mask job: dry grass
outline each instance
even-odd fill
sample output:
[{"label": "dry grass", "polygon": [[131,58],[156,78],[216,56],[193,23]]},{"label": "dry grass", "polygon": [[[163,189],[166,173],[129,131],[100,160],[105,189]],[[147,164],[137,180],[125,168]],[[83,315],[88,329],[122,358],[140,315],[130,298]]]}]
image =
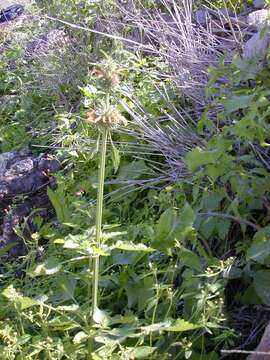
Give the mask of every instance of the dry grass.
[{"label": "dry grass", "polygon": [[207,27],[200,26],[194,18],[193,0],[158,0],[155,4],[155,8],[149,10],[145,8],[140,0],[129,0],[127,5],[123,5],[122,1],[117,2],[121,17],[114,22],[111,18],[106,20],[111,23],[107,28],[114,29],[115,33],[122,31],[128,26],[133,29],[127,36],[135,38],[136,41],[150,45],[152,54],[163,58],[170,66],[171,74],[174,78],[177,85],[184,95],[190,97],[195,101],[196,105],[205,106],[205,87],[208,81],[207,69],[211,66],[217,65],[221,56],[225,54],[231,54],[241,48],[241,38],[242,40],[241,28],[236,14],[229,15],[229,11],[223,11],[210,9],[205,6],[204,9],[207,18],[210,20]]}]

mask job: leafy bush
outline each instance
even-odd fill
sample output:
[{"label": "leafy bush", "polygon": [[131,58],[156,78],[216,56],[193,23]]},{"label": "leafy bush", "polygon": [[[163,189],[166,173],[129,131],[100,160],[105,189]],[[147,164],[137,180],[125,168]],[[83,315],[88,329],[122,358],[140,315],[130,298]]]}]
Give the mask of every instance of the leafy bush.
[{"label": "leafy bush", "polygon": [[[34,215],[37,231],[24,240],[29,250],[27,255],[13,263],[8,263],[5,249],[1,249],[0,350],[3,359],[162,359],[220,359],[222,349],[230,349],[250,338],[243,326],[245,319],[235,319],[235,313],[244,308],[254,313],[254,305],[269,306],[268,284],[270,251],[268,218],[269,214],[269,122],[268,105],[269,65],[234,58],[231,66],[221,60],[219,66],[209,69],[209,80],[206,92],[208,106],[197,123],[192,117],[193,103],[182,96],[171,80],[158,76],[167,72],[169,67],[165,58],[127,50],[119,41],[98,41],[98,47],[93,36],[80,31],[76,34],[65,28],[72,42],[60,54],[54,50],[40,56],[30,64],[25,64],[21,48],[13,47],[5,52],[0,70],[2,99],[9,99],[1,114],[1,151],[27,146],[39,145],[52,150],[63,161],[63,171],[55,175],[58,185],[56,190],[47,189],[56,217],[51,224]],[[100,140],[99,131],[90,127],[86,120],[88,111],[106,112],[109,104],[129,119],[129,128],[113,132],[108,144],[102,236],[100,245],[96,243],[95,203],[99,163],[98,149]],[[80,6],[81,2],[73,1],[66,5],[62,2],[42,3],[44,10],[82,25],[94,24],[94,16],[114,9],[114,2],[94,2]],[[93,274],[91,263],[98,256],[100,260],[99,309],[92,321],[90,311],[92,302],[91,281]],[[117,74],[114,90],[107,99],[107,81]],[[10,60],[17,63],[13,71],[6,71]],[[47,64],[49,72],[40,72],[42,64]],[[54,73],[64,75],[54,82]],[[75,77],[65,73],[74,70]],[[59,101],[59,95],[64,96],[66,101]],[[21,235],[20,224],[15,229]],[[81,66],[75,69],[79,59]]]}]

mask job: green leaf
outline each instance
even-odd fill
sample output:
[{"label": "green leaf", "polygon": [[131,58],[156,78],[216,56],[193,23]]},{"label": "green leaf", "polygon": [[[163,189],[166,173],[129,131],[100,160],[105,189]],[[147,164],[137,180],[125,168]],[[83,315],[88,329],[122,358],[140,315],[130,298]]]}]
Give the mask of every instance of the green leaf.
[{"label": "green leaf", "polygon": [[16,302],[21,296],[14,287],[13,285],[10,285],[2,291],[2,295],[7,299],[13,302]]},{"label": "green leaf", "polygon": [[32,277],[44,275],[52,275],[58,272],[61,268],[62,267],[57,258],[53,257],[51,257],[46,260],[46,261],[42,263],[37,265],[34,270],[29,270],[28,273]]},{"label": "green leaf", "polygon": [[221,155],[218,149],[213,150],[211,151],[207,151],[198,147],[196,147],[186,155],[186,163],[189,168],[192,172],[194,172],[199,168],[205,165],[212,164],[214,164],[218,159]]},{"label": "green leaf", "polygon": [[149,170],[143,160],[135,160],[127,165],[121,166],[118,177],[119,180],[135,180],[140,178],[141,176],[149,173]]},{"label": "green leaf", "polygon": [[47,321],[47,326],[55,330],[59,330],[64,331],[72,330],[79,327],[79,326],[76,322],[71,320],[67,320],[67,317],[65,316],[58,316],[51,319],[53,320]]},{"label": "green leaf", "polygon": [[252,245],[250,247],[247,251],[247,261],[252,260],[257,262],[261,264],[269,264],[270,258],[270,227],[268,226],[258,231],[255,235],[253,239]]},{"label": "green leaf", "polygon": [[156,226],[156,238],[154,242],[153,243],[154,247],[168,254],[169,255],[171,255],[171,249],[174,245],[174,234],[177,224],[178,224],[177,215],[176,211],[171,208],[169,208],[161,215],[159,220]]},{"label": "green leaf", "polygon": [[181,254],[180,252],[180,257],[179,259],[180,263],[186,266],[196,270],[201,271],[202,268],[200,259],[198,255],[192,251],[185,248],[181,246],[180,248]]},{"label": "green leaf", "polygon": [[202,325],[196,324],[194,324],[182,319],[177,319],[172,325],[170,321],[167,321],[159,323],[152,324],[148,326],[142,327],[142,330],[147,334],[154,332],[166,331],[171,332],[181,332],[194,330],[202,327]]},{"label": "green leaf", "polygon": [[227,219],[223,219],[221,218],[217,220],[217,222],[216,226],[218,233],[219,237],[223,240],[225,240],[228,235],[230,229],[231,223],[231,221]]},{"label": "green leaf", "polygon": [[5,246],[0,248],[0,257],[7,254],[9,251],[11,249],[19,243],[15,242],[13,243],[11,243]]},{"label": "green leaf", "polygon": [[58,291],[61,296],[61,301],[64,301],[69,300],[74,298],[74,294],[76,286],[77,281],[75,277],[71,275],[66,274],[57,278],[57,287]]},{"label": "green leaf", "polygon": [[138,359],[149,359],[150,356],[154,353],[157,348],[156,347],[144,346],[138,346],[140,347],[132,348],[127,348],[126,350],[128,355],[131,360],[131,358]]},{"label": "green leaf", "polygon": [[256,292],[262,301],[265,305],[270,306],[270,280],[269,282],[270,276],[270,270],[260,270],[255,273],[253,280],[253,285],[256,291]]},{"label": "green leaf", "polygon": [[195,220],[195,213],[191,207],[187,202],[182,209],[178,212],[171,208],[167,209],[160,217],[155,229],[156,231],[156,237],[152,244],[154,248],[166,253],[170,256],[172,253],[172,249],[175,245],[177,240],[180,242],[185,240],[187,236],[193,232],[193,224]]},{"label": "green leaf", "polygon": [[73,312],[75,312],[79,310],[79,305],[75,304],[71,304],[73,305],[65,305],[59,306],[55,309],[58,311]]},{"label": "green leaf", "polygon": [[81,331],[79,332],[74,336],[73,341],[74,344],[80,344],[86,341],[88,337],[88,336],[85,332]]},{"label": "green leaf", "polygon": [[174,324],[164,329],[167,331],[176,332],[181,332],[194,330],[202,327],[202,325],[196,324],[191,323],[182,319],[177,319]]},{"label": "green leaf", "polygon": [[132,243],[134,242],[129,242],[117,241],[116,244],[111,247],[111,249],[116,249],[126,251],[132,251],[147,252],[151,253],[152,252],[156,250],[154,249],[145,245],[141,243],[137,244]]},{"label": "green leaf", "polygon": [[225,194],[223,193],[218,192],[214,191],[216,192],[211,193],[204,198],[203,203],[203,207],[208,211],[212,211],[217,210],[221,202],[225,196]]},{"label": "green leaf", "polygon": [[2,295],[11,302],[15,304],[21,309],[19,310],[24,310],[34,306],[41,305],[39,304],[41,303],[36,300],[29,297],[24,296],[17,292],[17,290],[12,286],[14,285],[10,285],[2,291]]},{"label": "green leaf", "polygon": [[232,96],[231,98],[227,99],[223,102],[224,106],[224,109],[227,114],[229,114],[238,110],[246,108],[250,106],[250,102],[251,102],[254,96],[252,95],[243,95],[239,96]]},{"label": "green leaf", "polygon": [[34,306],[40,305],[40,303],[33,299],[29,297],[21,297],[19,301],[21,311],[22,310],[24,310]]},{"label": "green leaf", "polygon": [[67,205],[66,205],[64,197],[60,195],[57,191],[53,191],[50,187],[47,187],[47,194],[55,210],[57,218],[60,223],[67,223],[69,222],[69,218],[68,209]]},{"label": "green leaf", "polygon": [[217,352],[212,352],[208,353],[205,355],[201,354],[203,353],[198,353],[192,352],[192,355],[191,360],[219,360],[220,358],[219,354],[215,353]]},{"label": "green leaf", "polygon": [[83,93],[83,95],[91,99],[94,97],[92,96],[98,92],[96,87],[90,84],[86,85],[88,86],[81,88],[83,87],[79,87],[79,88]]},{"label": "green leaf", "polygon": [[110,323],[110,318],[108,314],[104,311],[103,311],[98,308],[96,308],[93,315],[93,320],[98,324],[102,325],[103,327],[107,327]]},{"label": "green leaf", "polygon": [[31,335],[27,334],[23,335],[16,339],[16,344],[21,346],[22,345],[26,344],[27,343],[28,343],[31,338]]},{"label": "green leaf", "polygon": [[79,250],[80,253],[84,253],[88,254],[93,252],[91,246],[91,241],[92,243],[95,237],[95,227],[90,227],[83,232],[76,235],[69,234],[64,240],[64,243],[63,247],[67,249],[70,249]]},{"label": "green leaf", "polygon": [[216,227],[217,221],[218,220],[214,217],[208,217],[207,219],[203,221],[200,227],[200,231],[204,236],[206,239],[210,238],[214,231]]},{"label": "green leaf", "polygon": [[192,226],[194,222],[196,217],[195,213],[191,206],[187,203],[186,202],[184,206],[181,210],[180,214],[180,218],[181,224],[188,225]]},{"label": "green leaf", "polygon": [[246,305],[251,305],[249,304],[255,305],[253,304],[259,305],[263,304],[261,299],[258,295],[254,287],[254,283],[247,288],[241,296],[240,298],[241,304]]},{"label": "green leaf", "polygon": [[160,332],[168,328],[171,324],[171,322],[169,321],[163,321],[165,322],[155,323],[147,326],[141,327],[141,330],[147,335],[148,335],[153,332]]},{"label": "green leaf", "polygon": [[261,264],[269,264],[270,256],[270,239],[265,241],[257,242],[253,243],[247,252],[247,259],[248,261],[251,260],[255,261]]}]

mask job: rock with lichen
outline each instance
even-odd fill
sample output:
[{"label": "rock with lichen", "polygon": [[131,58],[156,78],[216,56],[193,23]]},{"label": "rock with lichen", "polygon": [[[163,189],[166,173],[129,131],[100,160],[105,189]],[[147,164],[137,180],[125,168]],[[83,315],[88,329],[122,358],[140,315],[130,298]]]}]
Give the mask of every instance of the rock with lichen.
[{"label": "rock with lichen", "polygon": [[54,178],[50,174],[60,169],[60,163],[50,155],[45,155],[35,156],[30,151],[25,150],[6,153],[0,155],[0,248],[8,247],[10,257],[16,257],[24,254],[26,250],[24,242],[14,229],[18,226],[27,218],[27,228],[25,236],[29,237],[29,231],[34,230],[34,225],[31,218],[31,214],[36,208],[41,217],[47,217],[51,207],[47,194],[47,186],[53,187],[55,184]]}]

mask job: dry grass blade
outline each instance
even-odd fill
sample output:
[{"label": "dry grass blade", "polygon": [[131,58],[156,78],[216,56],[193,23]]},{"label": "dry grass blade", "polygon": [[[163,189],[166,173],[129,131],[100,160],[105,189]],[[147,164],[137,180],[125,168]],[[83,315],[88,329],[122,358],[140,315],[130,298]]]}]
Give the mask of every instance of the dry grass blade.
[{"label": "dry grass blade", "polygon": [[[163,57],[166,62],[170,64],[171,70],[175,80],[183,94],[194,99],[197,105],[205,105],[205,94],[204,90],[208,80],[208,75],[207,70],[209,66],[216,66],[221,56],[228,52],[241,47],[242,35],[240,21],[235,13],[232,17],[226,6],[224,12],[218,9],[214,10],[204,6],[203,11],[207,20],[205,28],[194,19],[193,1],[182,0],[178,1],[170,0],[160,0],[155,3],[154,9],[150,10],[145,9],[140,1],[130,0],[125,6],[118,0],[118,7],[122,16],[122,24],[130,24],[133,28],[130,35],[131,39],[135,38],[137,42],[141,42],[145,45],[151,45],[153,54]],[[119,23],[109,24],[115,32],[120,31],[121,27]]]}]

